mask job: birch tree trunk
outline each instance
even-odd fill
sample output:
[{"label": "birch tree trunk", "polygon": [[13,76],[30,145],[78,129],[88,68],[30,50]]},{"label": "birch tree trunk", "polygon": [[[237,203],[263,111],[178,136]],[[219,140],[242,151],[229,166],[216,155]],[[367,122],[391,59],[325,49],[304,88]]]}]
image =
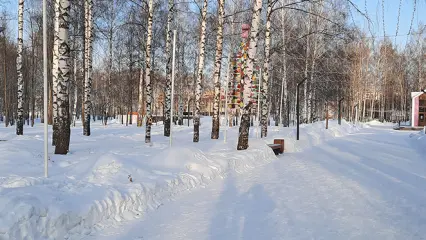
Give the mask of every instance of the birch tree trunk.
[{"label": "birch tree trunk", "polygon": [[[35,60],[36,56],[35,55],[35,47],[36,49],[35,42],[36,42],[34,34],[33,33],[31,38],[32,46],[31,48],[32,52],[32,68],[31,87],[31,127],[34,127],[35,119],[35,102],[36,97],[35,88],[35,83],[36,73]],[[31,25],[31,30],[33,30],[33,21],[30,21]]]},{"label": "birch tree trunk", "polygon": [[[319,42],[321,39],[321,35],[316,33],[314,34],[313,43],[311,69],[310,79],[309,84],[310,82],[310,88],[308,94],[308,98],[307,119],[307,123],[311,123],[313,119],[313,115],[315,106],[313,103],[313,97],[315,93],[314,88],[315,74],[316,62],[318,51],[318,46]],[[316,11],[315,11],[317,15],[316,14],[315,23],[315,30],[316,32],[320,30],[321,28],[320,23],[324,20],[319,18],[319,17],[323,15],[323,0],[320,0],[318,4],[320,5],[315,7],[315,10],[318,6],[320,9]]]},{"label": "birch tree trunk", "polygon": [[76,123],[77,117],[77,112],[78,94],[78,90],[77,77],[78,73],[77,68],[77,58],[78,54],[76,54],[73,60],[74,62],[73,72],[74,82],[74,98],[72,122],[74,122],[73,123],[74,128]]},{"label": "birch tree trunk", "polygon": [[58,119],[57,128],[58,132],[55,150],[55,154],[65,154],[69,151],[70,135],[69,106],[69,82],[70,68],[69,63],[70,53],[68,33],[69,33],[69,23],[70,5],[68,0],[61,0],[59,6],[59,20],[58,43],[59,49],[58,54],[58,89],[57,93],[58,109]]},{"label": "birch tree trunk", "polygon": [[[269,0],[267,2],[266,24],[265,41],[265,46],[264,53],[265,51],[264,66],[262,86],[262,99],[261,103],[262,108],[261,113],[261,137],[267,137],[267,133],[268,127],[267,123],[268,113],[268,96],[269,74],[270,51],[271,35],[270,37],[271,23],[270,19],[272,10],[272,6]],[[281,30],[284,31],[284,29]],[[285,55],[285,50],[284,53]]]},{"label": "birch tree trunk", "polygon": [[[280,104],[280,109],[284,109],[284,111],[281,111],[280,118],[281,119],[283,119],[282,115],[286,110],[289,106],[287,104],[288,95],[287,90],[287,57],[286,50],[287,52],[286,45],[285,24],[285,9],[284,7],[281,11],[282,22],[283,26],[282,31],[283,51],[283,66],[282,87],[282,96],[283,96],[282,100]],[[287,1],[283,0],[283,5],[282,3],[283,7]],[[289,119],[287,119],[288,125],[289,123]],[[279,124],[283,124],[282,122]]]},{"label": "birch tree trunk", "polygon": [[212,128],[211,139],[219,139],[219,131],[220,119],[219,121],[220,109],[219,105],[220,103],[220,74],[222,58],[223,36],[224,9],[225,0],[219,0],[218,3],[219,4],[218,9],[218,27],[217,31],[216,54],[215,58],[214,79],[214,94],[213,117]]},{"label": "birch tree trunk", "polygon": [[24,111],[23,106],[24,102],[23,95],[24,84],[23,80],[22,65],[22,61],[23,39],[23,26],[24,18],[23,20],[24,10],[24,0],[19,0],[18,4],[18,36],[17,59],[16,61],[17,65],[17,76],[18,90],[17,94],[18,98],[17,119],[16,134],[19,135],[23,135],[23,128],[24,122],[23,115]]},{"label": "birch tree trunk", "polygon": [[178,125],[183,125],[183,106],[184,108],[183,103],[182,94],[179,94],[178,99]]},{"label": "birch tree trunk", "polygon": [[245,75],[244,80],[243,103],[245,107],[242,109],[242,113],[241,122],[239,130],[239,137],[238,141],[237,150],[244,150],[249,147],[248,142],[250,122],[250,115],[252,104],[250,100],[251,89],[251,85],[253,77],[254,64],[257,51],[257,47],[262,6],[262,0],[255,0],[253,7],[251,29],[250,31],[249,46],[247,64],[247,72]]},{"label": "birch tree trunk", "polygon": [[52,127],[53,130],[52,135],[52,145],[55,146],[58,132],[57,131],[57,112],[58,114],[57,105],[57,96],[58,74],[58,42],[59,20],[59,11],[60,0],[54,0],[54,10],[55,14],[54,25],[54,35],[53,33],[54,39],[53,53],[52,72],[52,118],[53,116]]},{"label": "birch tree trunk", "polygon": [[92,0],[85,0],[85,68],[84,91],[84,108],[83,131],[83,135],[90,136],[90,122],[92,105],[91,100],[92,82],[92,78],[91,74],[92,70],[92,54],[93,46],[92,48],[93,37],[92,32],[93,24],[92,20],[93,2]]},{"label": "birch tree trunk", "polygon": [[[310,48],[310,36],[308,35],[306,38],[306,48],[305,65],[304,76],[306,80],[305,79],[304,86],[304,120],[303,122],[308,119],[308,72],[309,58]],[[310,33],[311,29],[311,18],[309,14],[308,16],[308,23],[307,34],[311,34]]]},{"label": "birch tree trunk", "polygon": [[144,85],[143,76],[144,72],[142,66],[140,70],[139,82],[139,86],[138,103],[138,114],[137,127],[142,127],[143,123],[143,107],[144,101],[143,103],[144,97],[144,92],[143,83]]},{"label": "birch tree trunk", "polygon": [[171,96],[172,84],[171,80],[172,76],[172,67],[171,69],[172,61],[172,56],[171,52],[172,42],[171,44],[172,38],[172,31],[171,27],[173,19],[174,0],[168,0],[168,17],[166,37],[166,46],[165,53],[167,61],[166,68],[166,78],[165,101],[165,107],[164,130],[164,136],[170,136],[171,115]]},{"label": "birch tree trunk", "polygon": [[151,67],[151,45],[152,39],[153,5],[153,0],[149,0],[148,5],[148,24],[147,28],[146,51],[146,59],[145,57],[146,65],[145,77],[146,89],[146,113],[147,117],[146,126],[146,130],[145,143],[151,143],[151,135],[152,115],[151,111],[152,95],[151,80],[150,76],[151,72],[150,73]]},{"label": "birch tree trunk", "polygon": [[[106,98],[105,117],[104,124],[107,125],[108,118],[110,113],[110,108],[112,107],[110,95],[111,95],[112,74],[113,58],[113,50],[114,30],[114,25],[115,15],[114,16],[113,18],[112,16],[109,22],[108,37],[109,54],[108,65],[108,75],[107,92],[108,96]],[[111,1],[111,5],[109,6],[113,9],[111,9],[111,13],[115,14],[115,10],[116,10],[115,5],[115,1]]]},{"label": "birch tree trunk", "polygon": [[205,57],[206,31],[207,9],[208,0],[204,0],[203,5],[201,17],[201,27],[199,47],[199,52],[197,76],[196,84],[195,101],[194,125],[193,142],[199,142],[199,137],[200,115],[200,104],[202,88],[201,84],[203,75],[203,72]]}]

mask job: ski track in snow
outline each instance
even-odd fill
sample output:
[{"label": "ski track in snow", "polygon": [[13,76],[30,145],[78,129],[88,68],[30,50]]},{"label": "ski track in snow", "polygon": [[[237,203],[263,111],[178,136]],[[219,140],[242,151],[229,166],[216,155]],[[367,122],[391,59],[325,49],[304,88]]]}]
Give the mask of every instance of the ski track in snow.
[{"label": "ski track in snow", "polygon": [[83,238],[88,240],[101,239],[145,239],[154,240],[171,239],[175,240],[192,239],[196,240],[281,239],[426,239],[426,159],[410,138],[410,133],[393,131],[382,127],[373,127],[343,138],[337,138],[313,147],[302,152],[286,153],[277,160],[248,172],[238,174],[232,173],[224,179],[216,180],[204,188],[178,196],[172,201],[166,202],[156,210],[147,214],[140,219],[122,223],[101,231],[94,236],[87,236]]}]

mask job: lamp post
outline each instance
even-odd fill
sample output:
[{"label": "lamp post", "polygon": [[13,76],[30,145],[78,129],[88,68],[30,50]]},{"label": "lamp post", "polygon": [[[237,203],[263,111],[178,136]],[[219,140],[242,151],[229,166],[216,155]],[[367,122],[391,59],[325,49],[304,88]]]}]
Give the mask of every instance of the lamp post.
[{"label": "lamp post", "polygon": [[7,67],[6,69],[7,54],[6,47],[7,49],[6,42],[5,28],[1,27],[0,28],[0,33],[3,33],[4,41],[4,54],[3,52],[4,58],[3,64],[4,72],[4,93],[3,106],[5,115],[4,118],[5,125],[7,128],[8,124],[8,117],[7,100]]},{"label": "lamp post", "polygon": [[225,105],[224,109],[225,121],[224,141],[225,144],[227,140],[227,133],[229,125],[228,120],[228,88],[229,80],[231,73],[231,53],[229,53],[228,58],[227,74],[226,79],[224,92],[225,98]]},{"label": "lamp post", "polygon": [[297,84],[296,99],[297,117],[296,115],[297,125],[297,140],[299,140],[299,114],[300,116],[299,109],[299,89],[300,85],[302,85],[306,79],[305,77],[302,81]]},{"label": "lamp post", "polygon": [[291,101],[287,100],[287,126],[289,129],[290,125],[290,102]]},{"label": "lamp post", "polygon": [[328,119],[329,121],[328,114],[328,101],[326,101],[325,113],[326,117],[325,115],[326,119],[326,129],[328,129]]},{"label": "lamp post", "polygon": [[48,123],[48,119],[47,121],[48,116],[47,111],[48,113],[48,85],[47,76],[48,72],[47,63],[48,59],[47,58],[47,17],[47,0],[43,0],[43,69],[44,75],[43,73],[44,83],[44,117],[44,163],[45,163],[44,169],[45,177],[48,177]]},{"label": "lamp post", "polygon": [[358,103],[354,106],[355,110],[355,115],[354,124],[356,124],[358,120]]},{"label": "lamp post", "polygon": [[341,103],[344,99],[345,98],[341,98],[338,102],[338,124],[341,125]]},{"label": "lamp post", "polygon": [[170,129],[170,133],[169,140],[170,148],[172,145],[172,131],[174,120],[173,112],[174,106],[174,89],[175,71],[175,57],[176,39],[176,30],[174,30],[173,33],[173,45],[172,64],[172,76],[171,83],[172,81],[171,98],[171,116]]}]

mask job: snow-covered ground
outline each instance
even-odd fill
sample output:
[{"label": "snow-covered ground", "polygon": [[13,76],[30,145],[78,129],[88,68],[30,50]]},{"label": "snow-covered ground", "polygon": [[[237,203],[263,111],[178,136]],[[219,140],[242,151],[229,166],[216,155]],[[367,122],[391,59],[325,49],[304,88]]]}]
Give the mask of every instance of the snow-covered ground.
[{"label": "snow-covered ground", "polygon": [[[2,124],[0,129],[0,239],[80,239],[86,236],[97,236],[109,228],[131,222],[132,219],[144,217],[149,212],[153,213],[170,204],[169,200],[192,195],[186,192],[218,182],[217,178],[226,178],[246,172],[256,171],[263,166],[278,159],[264,143],[271,143],[273,138],[282,137],[286,142],[286,153],[298,152],[332,139],[358,131],[358,127],[345,123],[341,127],[331,120],[329,130],[324,130],[324,122],[301,126],[300,141],[295,142],[295,128],[270,127],[269,138],[261,140],[256,138],[256,129],[251,130],[250,148],[246,151],[236,151],[237,128],[230,128],[228,132],[228,141],[224,144],[222,132],[220,140],[210,140],[211,120],[207,117],[202,119],[202,123],[199,143],[192,143],[192,127],[180,126],[174,127],[173,147],[169,148],[169,139],[162,136],[163,129],[161,125],[153,127],[153,145],[144,144],[144,128],[128,127],[113,122],[105,127],[98,121],[92,125],[92,136],[88,137],[82,135],[82,129],[80,123],[72,131],[70,153],[65,156],[50,155],[49,168],[49,178],[43,178],[43,129],[41,123],[32,128],[25,126],[23,136],[16,136],[14,127],[5,128]],[[132,182],[128,181],[131,175]]]},{"label": "snow-covered ground", "polygon": [[336,138],[299,152],[286,153],[277,160],[248,172],[237,174],[233,173],[224,179],[218,180],[206,187],[178,197],[174,201],[166,203],[157,210],[144,215],[141,219],[121,224],[85,238],[89,240],[99,239],[145,239],[156,240],[171,239],[178,240],[195,239],[200,240],[281,239],[426,239],[426,146],[426,135],[420,132],[416,133],[386,129],[382,127],[366,128],[343,138]]}]

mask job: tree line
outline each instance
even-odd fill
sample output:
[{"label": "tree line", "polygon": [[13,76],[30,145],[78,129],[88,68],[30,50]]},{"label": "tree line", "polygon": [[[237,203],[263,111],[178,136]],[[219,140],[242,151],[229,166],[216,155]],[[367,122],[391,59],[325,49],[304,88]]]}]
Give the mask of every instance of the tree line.
[{"label": "tree line", "polygon": [[[66,154],[69,149],[71,128],[79,118],[83,121],[83,135],[90,136],[90,121],[100,120],[106,126],[111,118],[124,117],[123,124],[145,126],[146,135],[145,142],[151,142],[151,127],[155,113],[160,109],[164,124],[164,136],[170,136],[170,125],[174,123],[183,125],[183,113],[193,112],[194,130],[193,141],[198,142],[202,110],[201,101],[204,93],[212,90],[213,117],[211,139],[219,139],[220,117],[224,111],[223,89],[227,87],[224,79],[236,80],[236,72],[230,67],[244,44],[246,48],[242,79],[237,83],[241,89],[241,104],[227,121],[231,124],[239,121],[240,131],[238,149],[246,149],[248,145],[248,133],[259,110],[262,137],[266,137],[269,123],[272,118],[276,125],[288,126],[295,122],[297,84],[305,79],[300,95],[302,110],[301,121],[308,123],[325,118],[327,106],[335,106],[339,99],[344,98],[344,116],[349,120],[364,120],[377,119],[390,121],[409,120],[410,92],[426,89],[424,69],[425,47],[425,25],[411,26],[406,45],[400,47],[392,36],[375,36],[353,23],[352,14],[361,14],[371,22],[366,11],[362,12],[349,0],[258,0],[252,1],[198,0],[194,1],[176,0],[161,1],[151,0],[48,0],[48,60],[49,100],[48,119],[43,119],[43,65],[41,0],[18,0],[18,13],[3,11],[0,17],[1,34],[0,53],[2,57],[0,75],[1,118],[6,126],[16,125],[16,134],[24,135],[24,124],[34,126],[36,118],[40,118],[53,126],[53,142],[55,153]],[[171,105],[172,53],[172,30],[177,30],[174,106]],[[254,79],[261,80],[259,108],[255,108],[251,99]],[[134,123],[126,116],[136,111],[139,119]],[[11,28],[10,19],[18,19],[17,29]],[[171,108],[175,109],[176,116],[171,116]],[[355,117],[355,109],[360,111]]]}]

